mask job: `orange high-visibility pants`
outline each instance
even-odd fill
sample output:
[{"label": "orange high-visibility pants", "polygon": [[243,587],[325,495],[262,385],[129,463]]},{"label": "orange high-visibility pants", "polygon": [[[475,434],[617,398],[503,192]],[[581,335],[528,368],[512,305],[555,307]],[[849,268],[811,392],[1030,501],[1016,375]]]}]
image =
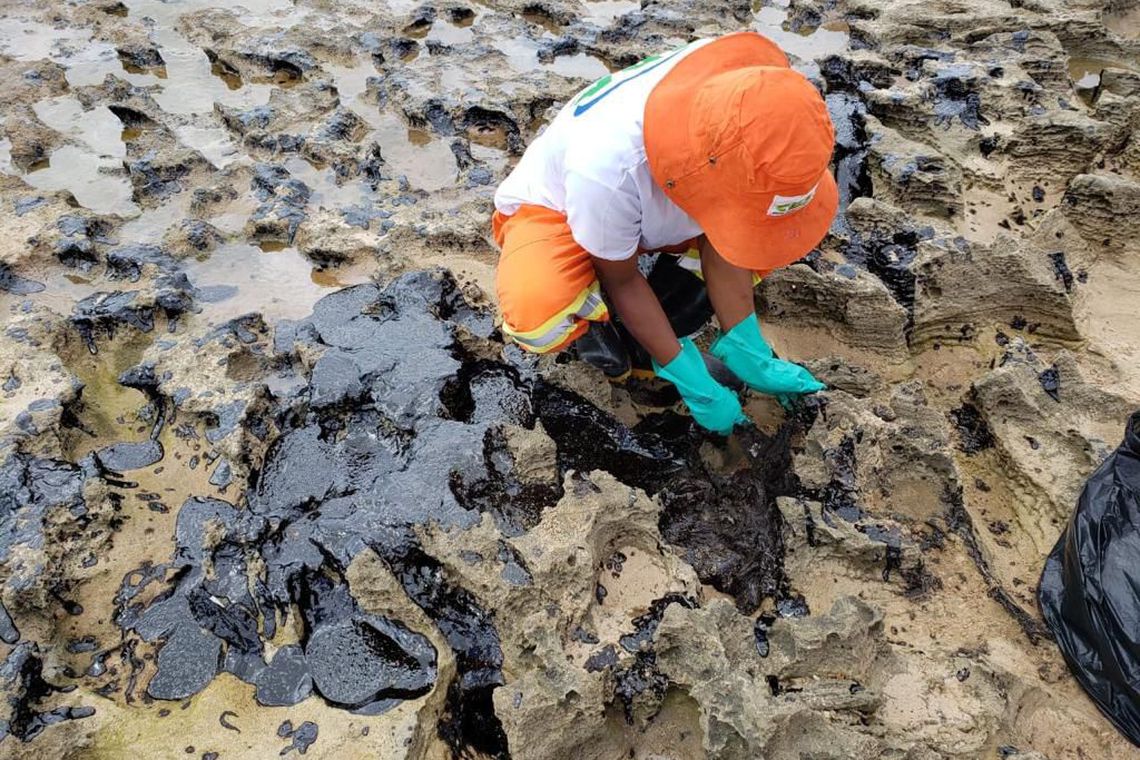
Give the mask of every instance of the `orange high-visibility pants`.
[{"label": "orange high-visibility pants", "polygon": [[[493,236],[501,250],[496,279],[496,288],[503,321],[503,333],[526,350],[537,353],[555,352],[567,346],[586,332],[591,321],[609,321],[609,315],[595,272],[591,256],[575,241],[564,214],[537,205],[523,205],[510,217],[496,211],[492,219]],[[667,248],[665,252],[682,254],[680,265],[700,276],[700,259],[695,240]]]},{"label": "orange high-visibility pants", "polygon": [[607,321],[609,317],[589,254],[575,241],[564,214],[538,206],[526,205],[508,217],[496,211],[492,220],[494,237],[501,250],[496,279],[496,286],[505,335],[530,352],[544,353],[560,350],[585,333],[590,321]]}]

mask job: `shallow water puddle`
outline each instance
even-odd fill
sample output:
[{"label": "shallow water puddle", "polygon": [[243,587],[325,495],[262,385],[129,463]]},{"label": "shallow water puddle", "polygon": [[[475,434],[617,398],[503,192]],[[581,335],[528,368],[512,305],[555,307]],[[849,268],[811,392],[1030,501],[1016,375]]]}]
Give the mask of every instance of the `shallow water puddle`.
[{"label": "shallow water puddle", "polygon": [[[182,261],[179,267],[199,291],[196,300],[201,309],[200,316],[212,325],[251,312],[261,312],[268,321],[307,315],[315,302],[330,291],[369,280],[366,267],[318,269],[295,248],[277,241],[264,241],[258,244],[226,243],[204,257]],[[20,298],[45,305],[61,314],[70,314],[76,303],[99,291],[131,287],[129,282],[110,283],[96,272],[88,274],[52,266],[45,271],[26,273],[46,286],[44,291]],[[160,206],[140,212],[119,229],[114,237],[120,246],[135,244],[160,244],[167,232],[185,219],[193,193],[181,193]],[[292,174],[313,188],[312,206],[340,207],[369,201],[371,189],[361,180],[336,186],[333,170],[318,170],[299,157],[287,163]],[[233,201],[222,214],[207,220],[225,236],[240,236],[255,202],[247,196]],[[29,175],[50,174],[50,168]],[[189,313],[184,319],[194,320],[200,317]]]},{"label": "shallow water puddle", "polygon": [[447,144],[424,131],[409,128],[395,115],[383,115],[383,123],[377,136],[385,162],[391,167],[394,173],[406,176],[413,187],[430,192],[442,189],[453,184],[458,173],[455,158]]},{"label": "shallow water puddle", "polygon": [[121,139],[123,124],[110,110],[102,106],[86,111],[73,95],[65,95],[40,101],[33,105],[33,110],[40,121],[57,132],[82,143],[95,153],[116,158],[125,158],[126,151]]},{"label": "shallow water puddle", "polygon": [[155,333],[146,334],[134,331],[124,331],[114,340],[99,339],[99,353],[93,354],[83,346],[78,346],[64,358],[67,368],[84,384],[76,414],[82,426],[66,429],[65,446],[69,457],[77,461],[91,452],[120,441],[139,441],[147,439],[151,431],[151,424],[138,421],[138,414],[148,402],[146,396],[138,390],[121,385],[118,380],[122,373],[139,363],[146,349],[154,339]]},{"label": "shallow water puddle", "polygon": [[164,237],[168,230],[178,225],[186,216],[193,192],[183,192],[169,198],[166,202],[153,208],[147,209],[134,218],[124,223],[116,235],[117,242],[121,244],[158,244]]},{"label": "shallow water puddle", "polygon": [[[124,125],[106,108],[101,106],[86,112],[74,96],[67,95],[41,101],[32,106],[37,118],[47,126],[64,136],[72,143],[60,146],[50,154],[49,159],[21,176],[24,182],[37,189],[47,191],[65,190],[71,193],[79,204],[99,213],[112,213],[130,217],[139,211],[132,199],[132,189],[122,164],[126,153],[122,138]],[[10,163],[3,171],[16,173]]]},{"label": "shallow water puddle", "polygon": [[146,84],[156,80],[153,76],[131,72],[123,68],[115,47],[105,42],[92,40],[89,31],[75,28],[56,28],[40,22],[11,18],[0,20],[0,53],[21,61],[51,60],[66,67],[66,77],[69,84],[74,87],[100,84],[109,73],[134,84]]},{"label": "shallow water puddle", "polygon": [[214,66],[202,49],[192,44],[171,27],[159,26],[151,34],[165,62],[165,77],[145,76],[146,84],[158,85],[151,95],[164,112],[175,114],[209,114],[212,118],[215,103],[244,108],[267,104],[272,87],[269,83],[244,82],[237,78],[228,77]]},{"label": "shallow water puddle", "polygon": [[[430,192],[449,186],[455,181],[458,171],[454,156],[446,142],[421,129],[412,128],[396,115],[379,110],[375,104],[366,102],[361,96],[367,89],[368,78],[380,76],[372,63],[366,59],[350,67],[329,66],[342,104],[360,116],[370,128],[370,132],[360,139],[365,142],[374,141],[380,146],[382,157],[393,175],[405,175],[412,187]],[[375,198],[375,193],[362,181],[354,181],[337,187],[333,171],[317,171],[307,162],[294,159],[285,162],[291,173],[311,187],[318,205],[331,203],[350,204]]]},{"label": "shallow water puddle", "polygon": [[383,5],[389,9],[393,13],[398,15],[409,14],[423,4],[415,0],[384,0]]},{"label": "shallow water puddle", "polygon": [[457,23],[446,20],[437,20],[430,28],[426,36],[428,42],[438,42],[448,46],[468,44],[474,41],[475,37],[472,27],[474,16]]},{"label": "shallow water puddle", "polygon": [[72,194],[80,205],[98,213],[131,216],[139,211],[132,199],[132,189],[123,169],[121,159],[98,155],[74,146],[63,146],[52,153],[48,165],[20,177],[31,187],[44,191],[66,190]]},{"label": "shallow water puddle", "polygon": [[641,8],[640,0],[585,0],[584,4],[586,11],[582,16],[583,20],[603,26],[607,26],[621,16]]},{"label": "shallow water puddle", "polygon": [[207,322],[216,324],[250,312],[260,312],[268,322],[284,318],[296,319],[309,314],[314,304],[331,289],[368,281],[367,275],[347,269],[319,270],[295,248],[287,247],[267,253],[255,244],[230,243],[220,247],[204,260],[184,262],[184,269],[192,284],[206,294],[199,298]]},{"label": "shallow water puddle", "polygon": [[[67,67],[67,79],[72,86],[99,85],[110,74],[141,86],[157,85],[151,93],[159,107],[168,114],[203,114],[205,122],[178,125],[174,130],[182,143],[202,153],[215,167],[222,167],[240,158],[242,154],[214,115],[215,102],[241,107],[267,104],[272,86],[253,82],[234,89],[216,75],[204,51],[191,44],[174,29],[182,13],[211,6],[206,2],[160,2],[140,0],[130,3],[131,13],[155,19],[155,26],[151,34],[166,64],[159,74],[126,72],[113,45],[90,41],[88,33],[73,29],[58,30],[44,24],[14,19],[0,20],[0,51],[22,60],[53,59]],[[22,178],[32,187],[45,191],[68,190],[79,204],[96,212],[132,216],[139,213],[121,163],[126,151],[122,141],[132,136],[105,107],[86,112],[72,95],[37,102],[33,107],[40,121],[79,144],[59,147],[44,164]],[[240,7],[238,16],[267,18],[274,12],[285,13],[294,7],[285,0],[260,0]],[[12,174],[9,161],[1,169]]]},{"label": "shallow water puddle", "polygon": [[[22,275],[42,285],[44,289],[31,293],[0,293],[0,313],[10,313],[26,304],[35,304],[46,307],[61,315],[72,314],[77,303],[100,292],[139,289],[128,281],[108,281],[97,270],[89,273],[52,264],[42,267],[31,267],[20,271]],[[152,244],[162,239],[160,233],[144,235],[120,233],[118,240],[124,243],[144,242]],[[146,217],[146,213],[132,221]]]},{"label": "shallow water puddle", "polygon": [[[269,84],[236,81],[220,76],[202,49],[191,43],[176,30],[182,14],[218,6],[205,0],[185,0],[170,2],[154,0],[128,0],[127,5],[132,16],[152,19],[154,23],[150,36],[158,48],[165,63],[165,76],[161,77],[148,74],[125,74],[120,66],[116,74],[138,84],[159,85],[152,95],[164,112],[175,114],[213,114],[215,102],[237,107],[248,107],[267,103],[271,89]],[[250,0],[230,8],[242,22],[253,24],[275,22],[289,26],[300,19],[286,15],[300,16],[288,0]],[[89,84],[98,84],[104,76],[98,70],[84,71],[85,77],[97,78]],[[69,67],[69,81],[73,73]]]},{"label": "shallow water puddle", "polygon": [[352,66],[342,66],[334,64],[323,64],[322,67],[332,76],[340,101],[343,106],[351,107],[367,90],[369,78],[377,78],[381,76],[369,57],[356,61]]},{"label": "shallow water puddle", "polygon": [[21,61],[34,61],[53,58],[60,53],[59,46],[66,42],[83,43],[89,40],[90,36],[85,30],[72,28],[57,29],[43,23],[15,18],[2,18],[0,22],[0,53]]},{"label": "shallow water puddle", "polygon": [[577,78],[591,80],[595,80],[610,73],[610,68],[600,59],[586,53],[579,52],[568,56],[557,56],[551,64],[540,63],[541,66],[569,78]]},{"label": "shallow water puddle", "polygon": [[180,142],[188,147],[198,151],[208,161],[215,167],[220,169],[246,156],[223,127],[178,126],[175,130]]},{"label": "shallow water puddle", "polygon": [[1079,91],[1090,91],[1099,86],[1102,73],[1107,68],[1126,69],[1132,68],[1122,62],[1105,59],[1091,58],[1070,57],[1068,63],[1069,74],[1075,88]]},{"label": "shallow water puddle", "polygon": [[410,128],[404,121],[394,114],[380,111],[357,100],[350,107],[368,123],[372,131],[362,139],[376,142],[380,147],[383,159],[393,175],[406,177],[413,188],[431,192],[452,185],[459,174],[454,155],[446,142],[421,129]]},{"label": "shallow water puddle", "polygon": [[110,44],[93,40],[79,44],[70,44],[65,47],[65,55],[54,58],[57,62],[66,67],[66,77],[69,84],[73,87],[100,85],[110,75],[140,86],[145,86],[161,80],[159,76],[142,70],[132,70],[122,62],[116,49]]},{"label": "shallow water puddle", "polygon": [[230,4],[220,4],[215,0],[124,0],[124,4],[128,7],[130,15],[137,17],[147,17],[153,19],[158,26],[171,28],[175,26],[182,15],[201,10],[224,8],[233,12],[241,22],[251,25],[267,24],[274,22],[290,25],[296,21],[290,18],[296,15],[299,8],[290,0],[243,0]]},{"label": "shallow water puddle", "polygon": [[153,37],[158,44],[166,64],[167,76],[165,80],[153,79],[161,87],[152,95],[164,112],[175,114],[213,114],[215,103],[244,108],[267,104],[272,87],[269,83],[235,81],[219,74],[203,50],[193,45],[171,29],[163,29],[154,31]]},{"label": "shallow water puddle", "polygon": [[839,21],[826,23],[817,28],[792,32],[788,27],[789,4],[784,0],[777,0],[776,2],[756,9],[753,29],[772,39],[788,54],[813,68],[816,60],[846,50],[849,36],[846,23]]},{"label": "shallow water puddle", "polygon": [[[539,41],[522,35],[510,39],[494,38],[489,42],[507,57],[512,67],[521,73],[536,70],[549,70],[566,77],[593,80],[605,75],[610,71],[604,62],[586,53],[556,56],[551,62],[538,60]],[[439,18],[428,27],[417,27],[405,31],[409,36],[450,46],[469,44],[475,41],[473,25],[482,13],[478,11],[473,15],[457,20]],[[541,10],[529,10],[521,14],[527,21],[543,29],[542,40],[552,40],[565,34],[565,28]],[[464,89],[473,85],[458,66],[445,71],[441,83],[443,89]],[[603,0],[588,4],[604,6],[606,12],[620,13],[639,7],[637,0]]]},{"label": "shallow water puddle", "polygon": [[557,56],[549,63],[539,61],[537,56],[539,48],[539,41],[520,36],[512,39],[498,39],[493,42],[494,47],[506,56],[510,65],[518,72],[523,73],[537,69],[550,71],[565,77],[589,80],[595,80],[611,72],[603,61],[588,54],[580,52],[570,55]]},{"label": "shallow water puddle", "polygon": [[510,158],[502,141],[493,143],[479,144],[473,139],[470,145],[470,151],[473,158],[497,174],[503,172],[509,162]]},{"label": "shallow water puddle", "polygon": [[1079,89],[1092,89],[1099,84],[1101,72],[1105,67],[1113,65],[1106,61],[1093,59],[1069,58],[1069,73],[1075,87]]},{"label": "shallow water puddle", "polygon": [[294,157],[285,161],[284,165],[292,177],[304,183],[312,190],[309,203],[311,208],[339,208],[372,202],[376,198],[376,194],[365,180],[359,178],[338,184],[335,171],[331,168],[319,167],[302,158]]},{"label": "shallow water puddle", "polygon": [[521,15],[523,19],[530,23],[541,27],[549,34],[556,37],[561,35],[563,31],[562,25],[539,6],[533,6],[524,10]]}]

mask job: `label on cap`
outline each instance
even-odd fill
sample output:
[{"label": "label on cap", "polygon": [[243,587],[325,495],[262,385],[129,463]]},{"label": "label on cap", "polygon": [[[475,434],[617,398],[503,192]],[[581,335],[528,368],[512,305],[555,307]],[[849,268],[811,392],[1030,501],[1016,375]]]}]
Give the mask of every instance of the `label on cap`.
[{"label": "label on cap", "polygon": [[774,196],[773,200],[767,212],[768,216],[777,217],[784,216],[800,209],[809,204],[814,197],[818,184],[802,195],[794,196],[786,196],[778,195]]}]

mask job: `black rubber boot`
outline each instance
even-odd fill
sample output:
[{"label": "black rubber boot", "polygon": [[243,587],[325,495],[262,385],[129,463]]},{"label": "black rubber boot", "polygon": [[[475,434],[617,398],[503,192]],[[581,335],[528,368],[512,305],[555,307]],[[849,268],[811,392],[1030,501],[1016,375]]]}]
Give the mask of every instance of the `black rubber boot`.
[{"label": "black rubber boot", "polygon": [[613,322],[592,322],[584,335],[577,339],[574,343],[579,358],[602,370],[607,377],[613,380],[621,380],[629,375],[631,367],[629,354],[622,336],[624,328],[620,332]]}]

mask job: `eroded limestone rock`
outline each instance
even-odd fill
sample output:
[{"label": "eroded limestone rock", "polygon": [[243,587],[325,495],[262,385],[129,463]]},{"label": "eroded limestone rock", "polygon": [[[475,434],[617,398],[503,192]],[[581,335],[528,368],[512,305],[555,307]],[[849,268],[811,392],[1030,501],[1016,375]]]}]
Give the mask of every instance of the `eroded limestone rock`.
[{"label": "eroded limestone rock", "polygon": [[1069,514],[1085,479],[1113,448],[1109,443],[1116,437],[1117,421],[1128,414],[1130,404],[1118,396],[1103,391],[1085,382],[1071,354],[1061,353],[1053,365],[1047,365],[1021,341],[1011,344],[1000,365],[974,383],[974,394],[1003,454],[1012,466],[1014,476],[1031,484],[1038,496],[1037,507],[1055,526]]},{"label": "eroded limestone rock", "polygon": [[860,272],[852,279],[836,273],[820,274],[807,267],[798,265],[777,271],[765,279],[761,287],[762,321],[771,322],[793,319],[797,326],[809,325],[821,328],[839,337],[845,345],[899,358],[906,356],[906,312],[892,297],[889,291],[873,276]]},{"label": "eroded limestone rock", "polygon": [[[866,680],[877,653],[882,621],[872,609],[854,599],[843,599],[829,613],[805,620],[777,621],[767,634],[768,652],[762,659],[749,635],[753,624],[724,602],[716,600],[700,611],[674,606],[667,609],[655,637],[659,667],[674,682],[693,696],[701,707],[701,725],[709,758],[793,757],[809,749],[822,757],[878,757],[883,747],[872,735],[862,735],[846,726],[841,716],[875,712],[876,695],[851,686]],[[813,680],[812,676],[824,676],[823,681]]]},{"label": "eroded limestone rock", "polygon": [[1022,321],[1034,325],[1034,332],[1039,338],[1073,342],[1080,337],[1073,319],[1072,309],[1063,282],[1059,282],[1047,253],[1003,234],[990,247],[971,244],[962,239],[924,243],[915,264],[915,340],[950,342],[972,336],[980,326]]}]

